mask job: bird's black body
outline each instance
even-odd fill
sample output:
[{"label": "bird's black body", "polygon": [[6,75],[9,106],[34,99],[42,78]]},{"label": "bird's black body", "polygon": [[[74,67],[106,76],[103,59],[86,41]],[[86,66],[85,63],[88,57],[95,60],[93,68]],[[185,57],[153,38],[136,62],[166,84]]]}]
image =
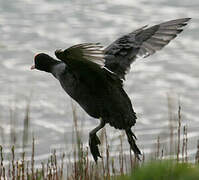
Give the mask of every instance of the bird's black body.
[{"label": "bird's black body", "polygon": [[89,133],[89,145],[93,156],[96,162],[99,156],[101,158],[98,148],[100,141],[96,134],[98,130],[100,130],[107,123],[116,128],[125,130],[129,143],[137,158],[138,158],[141,153],[135,142],[136,137],[131,130],[131,128],[136,122],[136,115],[134,111],[130,100],[123,88],[123,81],[125,78],[126,71],[130,68],[131,63],[135,61],[138,57],[146,57],[151,55],[165,46],[182,31],[182,27],[186,25],[190,18],[184,18],[166,22],[147,28],[145,26],[116,40],[109,46],[103,50],[101,50],[101,46],[97,43],[86,43],[73,46],[63,51],[59,50],[55,51],[55,56],[62,61],[58,61],[44,53],[38,54],[35,58],[35,66],[31,67],[34,68],[51,73],[59,80],[62,87],[90,116],[101,119],[100,125],[98,126]]},{"label": "bird's black body", "polygon": [[126,127],[130,127],[134,125],[136,117],[132,107],[131,102],[129,98],[123,89],[122,82],[117,76],[103,68],[97,67],[99,66],[88,68],[87,64],[86,71],[83,68],[82,71],[80,69],[71,71],[69,67],[66,66],[65,70],[60,74],[57,78],[60,82],[63,88],[73,99],[77,101],[82,108],[91,116],[95,118],[102,118],[106,123],[110,123],[110,125],[116,128],[121,129],[126,129]]}]

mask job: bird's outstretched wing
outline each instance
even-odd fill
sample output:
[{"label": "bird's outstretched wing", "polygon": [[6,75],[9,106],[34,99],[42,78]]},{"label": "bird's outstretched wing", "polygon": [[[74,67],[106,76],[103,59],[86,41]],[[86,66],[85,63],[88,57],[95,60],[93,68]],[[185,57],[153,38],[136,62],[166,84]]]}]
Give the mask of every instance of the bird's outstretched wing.
[{"label": "bird's outstretched wing", "polygon": [[74,66],[73,67],[77,65],[78,66],[82,64],[89,64],[89,62],[91,62],[90,64],[96,64],[102,67],[104,66],[104,54],[102,48],[102,46],[98,43],[85,43],[81,44],[78,44],[68,48],[69,49],[61,50],[62,49],[54,51],[57,58],[63,61],[70,66]]},{"label": "bird's outstretched wing", "polygon": [[191,19],[189,18],[185,18],[181,19],[178,19],[169,21],[147,28],[147,26],[143,26],[142,28],[135,30],[135,31],[123,36],[115,41],[111,44],[104,50],[105,56],[105,67],[109,69],[111,71],[117,74],[121,79],[125,79],[124,77],[132,62],[134,62],[137,58],[142,57],[144,58],[155,53],[157,51],[161,49],[166,45],[173,39],[181,32],[183,31],[183,26],[187,25],[187,22]]}]

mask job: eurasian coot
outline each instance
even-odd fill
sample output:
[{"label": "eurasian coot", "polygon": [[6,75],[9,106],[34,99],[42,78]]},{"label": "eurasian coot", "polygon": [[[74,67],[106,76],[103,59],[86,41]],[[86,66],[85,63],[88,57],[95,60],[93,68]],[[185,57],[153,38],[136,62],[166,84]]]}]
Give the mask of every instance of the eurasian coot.
[{"label": "eurasian coot", "polygon": [[85,43],[76,45],[64,50],[56,50],[55,54],[59,61],[42,52],[34,57],[34,64],[30,69],[36,69],[50,73],[59,80],[62,87],[68,94],[71,97],[92,117],[100,119],[101,123],[89,133],[89,143],[90,149],[96,163],[99,156],[101,158],[98,147],[100,141],[96,134],[96,133],[108,123],[117,129],[125,130],[131,148],[134,152],[135,156],[139,159],[140,151],[135,142],[136,137],[130,128],[136,124],[136,114],[134,111],[130,100],[123,88],[123,80],[125,80],[125,75],[130,66],[137,58],[142,57],[144,58],[152,54],[161,49],[179,34],[190,19],[191,18],[183,18],[162,23],[148,28],[144,26],[128,34],[121,37],[104,49],[99,43]]}]

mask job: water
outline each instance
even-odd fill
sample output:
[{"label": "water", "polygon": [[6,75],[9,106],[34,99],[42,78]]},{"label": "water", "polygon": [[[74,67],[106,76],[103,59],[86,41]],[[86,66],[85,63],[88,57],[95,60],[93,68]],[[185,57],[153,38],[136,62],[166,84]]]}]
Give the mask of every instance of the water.
[{"label": "water", "polygon": [[[198,121],[199,109],[198,104],[199,94],[198,90],[199,86],[199,63],[198,59],[199,55],[198,49],[199,45],[199,41],[197,41],[199,24],[199,1],[173,0],[174,1],[161,0],[157,1],[153,0],[149,1],[145,0],[138,1],[124,0],[123,1],[117,0],[113,1],[109,0],[82,1],[72,0],[65,1],[61,0],[18,0],[14,1],[10,0],[0,0],[0,87],[0,118],[1,136],[0,141],[7,153],[10,146],[10,141],[11,123],[15,125],[16,141],[21,143],[23,128],[23,122],[27,101],[31,96],[30,117],[30,133],[29,140],[33,135],[36,140],[36,160],[45,160],[52,149],[56,148],[60,151],[71,152],[72,115],[71,100],[61,88],[58,82],[50,75],[43,72],[35,71],[29,71],[36,53],[43,52],[53,55],[54,51],[59,48],[66,48],[77,43],[90,42],[100,42],[106,46],[120,36],[142,26],[147,24],[152,25],[164,21],[178,18],[189,17],[193,18],[190,24],[183,33],[163,50],[148,58],[135,62],[132,66],[131,71],[127,76],[127,80],[125,84],[125,89],[128,93],[131,99],[135,110],[138,116],[136,127],[133,129],[138,137],[138,144],[140,148],[146,152],[150,152],[156,141],[158,134],[164,141],[164,137],[169,134],[168,125],[168,95],[172,98],[173,111],[176,115],[179,97],[182,107],[182,125],[188,125],[189,151],[189,156],[192,161],[196,150],[196,142],[199,136],[198,129],[199,128]],[[84,129],[83,138],[86,146],[88,138],[88,132],[98,124],[98,120],[89,117],[77,104],[78,118]],[[114,138],[113,145],[119,144],[118,137],[120,133],[107,125],[109,139]],[[12,123],[10,121],[10,111],[14,112]]]}]

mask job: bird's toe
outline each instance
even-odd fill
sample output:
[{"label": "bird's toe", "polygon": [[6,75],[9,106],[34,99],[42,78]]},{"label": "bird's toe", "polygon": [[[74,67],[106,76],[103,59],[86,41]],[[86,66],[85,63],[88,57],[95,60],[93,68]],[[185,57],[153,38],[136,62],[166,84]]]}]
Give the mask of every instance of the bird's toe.
[{"label": "bird's toe", "polygon": [[91,153],[96,163],[98,159],[98,157],[102,158],[101,157],[98,146],[100,143],[100,141],[97,135],[95,133],[94,135],[90,135],[89,138],[89,144]]}]

